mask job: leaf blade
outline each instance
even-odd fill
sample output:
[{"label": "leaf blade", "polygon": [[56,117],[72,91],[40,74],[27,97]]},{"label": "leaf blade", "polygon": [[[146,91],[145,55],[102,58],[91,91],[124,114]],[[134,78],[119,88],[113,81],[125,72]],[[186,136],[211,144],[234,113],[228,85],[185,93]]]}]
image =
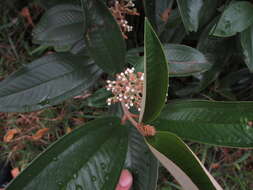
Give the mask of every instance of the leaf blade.
[{"label": "leaf blade", "polygon": [[86,24],[87,26],[87,31],[85,35],[85,40],[89,50],[96,64],[100,67],[106,72],[110,74],[114,74],[122,71],[125,63],[125,56],[126,50],[125,43],[118,25],[108,9],[102,1],[98,0],[83,0],[86,5],[85,11],[88,19]]},{"label": "leaf blade", "polygon": [[164,105],[164,102],[166,97],[168,85],[168,67],[162,46],[150,23],[149,23],[147,19],[145,21],[145,32],[144,39],[145,37],[144,58],[144,90],[142,100],[142,106],[139,121],[142,122],[149,122],[155,119],[159,114],[161,110]]},{"label": "leaf blade", "polygon": [[23,189],[59,189],[63,188],[70,189],[93,189],[97,190],[104,189],[114,189],[124,163],[127,146],[126,128],[120,126],[120,120],[114,117],[108,117],[87,123],[85,127],[81,127],[69,134],[65,136],[54,144],[39,157],[19,176],[7,187],[8,190]]},{"label": "leaf blade", "polygon": [[199,22],[199,17],[201,9],[203,5],[203,1],[201,0],[194,1],[190,0],[177,0],[177,2],[180,12],[181,17],[184,25],[187,31],[191,32],[192,31],[196,32],[198,30]]},{"label": "leaf blade", "polygon": [[130,168],[133,174],[134,179],[133,190],[152,190],[156,189],[157,182],[158,176],[158,162],[157,160],[149,150],[148,146],[147,145],[144,140],[144,139],[136,129],[135,127],[131,126],[129,126],[129,140],[127,157],[126,162],[125,164],[126,168]]},{"label": "leaf blade", "polygon": [[159,118],[153,123],[158,126],[158,130],[165,131],[169,131],[177,135],[182,138],[199,142],[211,144],[221,146],[250,148],[253,147],[253,129],[247,123],[253,119],[253,115],[251,112],[253,106],[252,102],[221,102],[199,101],[176,101],[169,104],[163,111]]},{"label": "leaf blade", "polygon": [[152,146],[151,150],[155,155],[161,162],[171,173],[177,180],[184,189],[199,190],[205,189],[206,190],[223,190],[219,185],[204,167],[199,160],[186,144],[179,138],[175,135],[171,133],[167,132],[161,132],[159,131],[154,138],[148,139],[148,143]]},{"label": "leaf blade", "polygon": [[169,76],[172,77],[189,76],[191,75],[209,70],[212,65],[200,51],[189,46],[176,44],[164,44],[164,47],[166,58],[170,66]]},{"label": "leaf blade", "polygon": [[33,31],[33,42],[39,44],[53,46],[58,47],[67,46],[71,46],[76,42],[82,39],[83,34],[84,36],[84,31],[83,27],[84,23],[83,12],[80,6],[68,4],[59,5],[55,6],[47,11],[42,17],[40,21]]},{"label": "leaf blade", "polygon": [[41,58],[32,62],[11,75],[0,83],[0,110],[4,112],[24,112],[36,110],[51,106],[57,104],[66,99],[77,95],[92,86],[101,74],[101,70],[86,57],[76,56],[69,53],[56,53]]},{"label": "leaf blade", "polygon": [[241,1],[239,2],[232,2],[225,10],[222,14],[217,26],[214,26],[213,30],[211,32],[212,35],[220,37],[227,37],[235,35],[238,32],[240,32],[244,30],[253,24],[253,7],[252,3],[245,1]]},{"label": "leaf blade", "polygon": [[240,34],[240,39],[243,50],[243,53],[245,57],[245,62],[251,72],[253,72],[253,36],[252,38],[253,34],[253,26],[250,27],[244,31],[243,30]]}]

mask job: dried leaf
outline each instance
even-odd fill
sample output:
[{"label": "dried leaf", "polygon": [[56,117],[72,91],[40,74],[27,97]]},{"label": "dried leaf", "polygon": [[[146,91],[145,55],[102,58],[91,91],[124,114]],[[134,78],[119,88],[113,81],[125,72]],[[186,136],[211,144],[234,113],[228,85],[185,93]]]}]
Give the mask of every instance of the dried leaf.
[{"label": "dried leaf", "polygon": [[68,134],[73,130],[69,127],[67,127],[66,130],[66,134]]},{"label": "dried leaf", "polygon": [[4,137],[3,141],[5,142],[9,142],[14,138],[15,134],[19,133],[21,131],[18,129],[12,129],[8,131]]},{"label": "dried leaf", "polygon": [[32,140],[36,141],[41,139],[49,130],[49,128],[44,128],[39,130],[38,130],[35,135],[32,136]]}]

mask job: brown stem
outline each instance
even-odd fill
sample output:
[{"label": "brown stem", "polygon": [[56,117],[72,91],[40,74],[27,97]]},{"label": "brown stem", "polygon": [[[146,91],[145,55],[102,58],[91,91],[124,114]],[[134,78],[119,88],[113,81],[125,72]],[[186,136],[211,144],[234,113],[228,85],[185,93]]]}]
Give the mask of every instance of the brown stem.
[{"label": "brown stem", "polygon": [[123,118],[122,119],[122,124],[124,124],[127,118],[135,128],[144,136],[146,135],[144,134],[143,133],[140,129],[140,127],[141,123],[136,122],[135,118],[134,120],[132,116],[136,116],[130,112],[129,111],[125,106],[124,103],[121,102],[122,107],[124,114]]}]

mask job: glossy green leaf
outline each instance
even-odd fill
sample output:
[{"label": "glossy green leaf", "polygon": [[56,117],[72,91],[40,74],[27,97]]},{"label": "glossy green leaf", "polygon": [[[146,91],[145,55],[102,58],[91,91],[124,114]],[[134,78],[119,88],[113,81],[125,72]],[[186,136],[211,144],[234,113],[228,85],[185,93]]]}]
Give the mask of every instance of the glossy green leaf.
[{"label": "glossy green leaf", "polygon": [[128,150],[126,162],[125,166],[131,170],[133,174],[134,178],[133,190],[155,190],[156,188],[158,176],[158,161],[150,151],[147,145],[144,140],[142,135],[137,131],[135,127],[131,126],[129,126],[129,137]]},{"label": "glossy green leaf", "polygon": [[104,3],[99,0],[82,0],[85,5],[84,6],[87,18],[86,27],[87,27],[87,31],[85,36],[85,40],[88,48],[96,64],[106,72],[112,74],[114,74],[122,71],[125,63],[125,54],[126,50],[125,43],[123,38],[119,27],[117,23]]},{"label": "glossy green leaf", "polygon": [[69,53],[57,53],[55,54],[47,55],[25,66],[5,79],[5,80],[0,83],[0,112],[23,112],[37,110],[57,104],[66,99],[77,95],[91,87],[97,80],[101,74],[101,70],[91,61],[86,57],[73,55]]},{"label": "glossy green leaf", "polygon": [[45,13],[42,17],[39,23],[38,23],[33,31],[33,39],[34,43],[46,45],[50,45],[58,47],[64,47],[72,45],[83,37],[84,33],[84,20],[82,8],[80,6],[68,4],[60,5],[55,6],[47,11]]},{"label": "glossy green leaf", "polygon": [[168,86],[168,67],[165,55],[161,44],[157,36],[148,20],[146,18],[145,22],[144,45],[145,45],[144,50],[144,91],[143,93],[141,111],[139,121],[142,122],[149,122],[155,119],[159,114],[163,108],[166,97]]},{"label": "glossy green leaf", "polygon": [[110,117],[106,118],[100,119],[88,123],[84,126],[79,128],[71,133],[65,136],[51,146],[29,165],[7,188],[7,190],[29,190],[33,189],[40,190],[50,189],[55,190],[60,190],[64,189],[73,190],[81,189],[94,190],[110,190],[115,189],[122,167],[123,167],[127,150],[127,145],[128,139],[126,134],[127,132],[126,128],[120,125],[120,120],[115,117]]},{"label": "glossy green leaf", "polygon": [[227,37],[235,35],[237,32],[241,32],[246,29],[251,25],[253,24],[253,4],[249,2],[245,1],[240,1],[236,2],[232,2],[225,10],[222,14],[217,26],[214,26],[213,30],[210,34],[221,37]]},{"label": "glossy green leaf", "polygon": [[245,61],[250,71],[253,72],[253,24],[252,26],[245,30],[246,31],[241,32],[240,37],[242,48],[243,48],[243,52],[245,57]]},{"label": "glossy green leaf", "polygon": [[170,64],[170,68],[169,73],[170,77],[183,76],[187,76],[198,73],[203,72],[209,70],[212,65],[201,52],[196,49],[193,48],[185,45],[171,44],[165,44],[164,47],[166,58],[169,64]]},{"label": "glossy green leaf", "polygon": [[199,19],[201,9],[203,5],[203,0],[177,0],[177,2],[180,12],[181,17],[184,25],[187,31],[197,31],[199,26]]},{"label": "glossy green leaf", "polygon": [[219,185],[204,167],[197,157],[183,141],[175,135],[171,133],[167,132],[159,132],[152,138],[147,140],[151,144],[150,149],[156,157],[170,173],[174,176],[177,181],[182,187],[183,189],[192,190],[223,190]]},{"label": "glossy green leaf", "polygon": [[253,129],[250,123],[253,119],[253,115],[252,111],[253,107],[253,102],[221,102],[199,101],[177,101],[168,104],[163,111],[158,119],[154,123],[158,130],[167,131],[173,132],[182,138],[199,142],[222,146],[241,147],[253,147]]}]

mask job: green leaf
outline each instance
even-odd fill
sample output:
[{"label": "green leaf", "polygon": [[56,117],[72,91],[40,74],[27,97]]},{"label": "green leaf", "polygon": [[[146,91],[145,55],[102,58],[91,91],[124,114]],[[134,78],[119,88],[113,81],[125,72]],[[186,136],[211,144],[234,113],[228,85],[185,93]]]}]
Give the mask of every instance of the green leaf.
[{"label": "green leaf", "polygon": [[[210,69],[212,65],[200,51],[189,46],[176,44],[164,44],[164,50],[167,61],[170,67],[169,73],[169,77],[173,77],[190,76],[194,74],[204,72]],[[131,52],[129,52],[127,58],[128,62],[134,66],[137,71],[143,72],[144,59],[142,57]]]},{"label": "green leaf", "polygon": [[215,25],[211,33],[213,35],[221,37],[227,37],[235,35],[237,32],[241,32],[253,24],[253,7],[252,3],[245,1],[241,1],[237,2],[232,2],[225,10],[222,14],[222,15],[216,27]]},{"label": "green leaf", "polygon": [[253,129],[250,125],[250,121],[253,121],[253,115],[252,111],[253,107],[253,102],[221,102],[199,101],[176,101],[168,104],[165,108],[158,119],[154,123],[158,130],[164,131],[168,131],[172,132],[176,134],[180,137],[184,139],[205,143],[222,146],[241,147],[253,147]]},{"label": "green leaf", "polygon": [[163,30],[159,36],[159,38],[162,42],[167,43],[173,43],[180,44],[185,37],[186,36],[186,32],[180,16],[179,10],[174,8],[169,16],[169,17],[168,21],[164,27]]},{"label": "green leaf", "polygon": [[106,73],[114,74],[122,71],[125,63],[125,54],[126,50],[125,43],[123,38],[119,27],[117,23],[104,3],[99,0],[82,0],[85,5],[85,10],[87,18],[86,27],[87,27],[87,31],[85,36],[85,40],[88,48],[96,64],[103,69]]},{"label": "green leaf", "polygon": [[200,14],[199,19],[200,17],[199,22],[199,26],[200,28],[204,27],[208,24],[209,24],[212,19],[216,16],[217,8],[218,6],[219,8],[221,2],[218,0],[205,0],[202,7],[199,16]]},{"label": "green leaf", "polygon": [[5,80],[0,83],[0,112],[24,112],[36,110],[51,106],[59,103],[66,99],[77,95],[91,87],[97,80],[101,74],[101,70],[91,61],[86,57],[73,55],[69,53],[57,53],[55,54],[47,55],[25,66],[5,79]]},{"label": "green leaf", "polygon": [[156,0],[143,0],[145,14],[146,16],[149,20],[154,28],[156,29]]},{"label": "green leaf", "polygon": [[169,19],[171,15],[172,11],[172,7],[174,0],[155,0],[155,12],[156,24],[159,32],[157,33],[159,33],[164,30],[163,29],[165,25],[170,19]]},{"label": "green leaf", "polygon": [[245,61],[250,71],[253,72],[253,24],[252,26],[245,30],[246,31],[241,32],[240,38],[242,47],[243,48],[243,52],[245,57]]},{"label": "green leaf", "polygon": [[207,60],[205,56],[199,51],[198,50],[191,47],[185,45],[171,44],[164,44],[164,49],[167,60],[170,65],[170,69],[169,73],[170,77],[185,76],[187,76],[202,72],[209,70],[212,65]]},{"label": "green leaf", "polygon": [[142,103],[140,116],[139,121],[142,122],[149,122],[155,119],[159,114],[163,108],[166,97],[168,86],[168,68],[166,60],[162,46],[158,38],[151,25],[147,19],[145,19],[145,24],[144,43],[145,47],[144,48],[144,90],[142,99]]},{"label": "green leaf", "polygon": [[38,190],[53,189],[51,190],[70,189],[109,190],[115,189],[122,167],[123,167],[127,150],[127,143],[128,139],[126,135],[127,131],[125,127],[120,125],[120,120],[115,117],[110,117],[106,118],[100,119],[88,123],[84,126],[79,128],[71,133],[65,136],[51,146],[28,166],[7,188],[7,190],[29,190],[34,189]]},{"label": "green leaf", "polygon": [[108,91],[104,88],[101,88],[98,90],[88,98],[87,98],[86,102],[87,100],[87,105],[91,107],[95,107],[99,108],[108,106],[106,105],[106,101],[111,95],[112,97],[112,93]]},{"label": "green leaf", "polygon": [[59,5],[52,8],[47,11],[42,17],[40,21],[33,31],[33,42],[39,44],[56,46],[57,47],[66,46],[70,46],[82,38],[84,34],[84,20],[82,8],[79,6],[68,4]]},{"label": "green leaf", "polygon": [[158,162],[154,155],[150,152],[148,147],[144,140],[142,135],[137,131],[135,127],[131,126],[129,126],[129,137],[128,150],[126,162],[125,166],[131,170],[133,174],[134,178],[133,190],[152,190],[156,189],[157,182],[158,176]]},{"label": "green leaf", "polygon": [[152,138],[147,141],[151,144],[150,148],[153,153],[157,158],[170,173],[174,176],[177,181],[184,189],[193,190],[223,190],[219,185],[204,167],[197,157],[183,141],[175,135],[171,133],[167,132],[157,132],[157,134]]},{"label": "green leaf", "polygon": [[187,31],[192,31],[196,32],[198,30],[199,24],[199,19],[201,9],[203,5],[203,1],[201,0],[177,0],[177,2],[180,12],[183,23]]},{"label": "green leaf", "polygon": [[79,5],[80,3],[80,1],[78,0],[49,0],[51,1],[45,0],[33,0],[33,2],[41,4],[42,6],[46,8],[50,8],[57,5],[62,4],[72,4]]}]

